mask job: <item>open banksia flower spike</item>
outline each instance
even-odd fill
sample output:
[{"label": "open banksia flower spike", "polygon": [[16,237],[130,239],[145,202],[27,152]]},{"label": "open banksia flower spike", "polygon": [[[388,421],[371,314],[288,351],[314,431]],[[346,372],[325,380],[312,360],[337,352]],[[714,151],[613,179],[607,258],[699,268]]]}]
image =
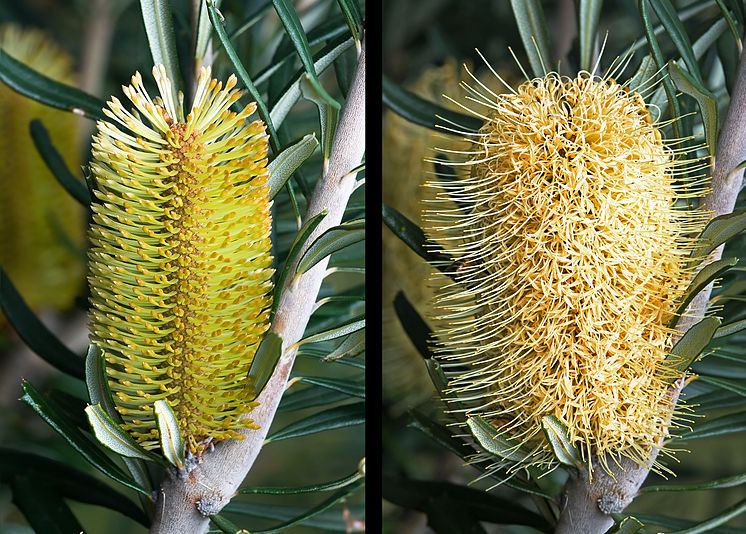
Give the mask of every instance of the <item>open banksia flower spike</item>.
[{"label": "open banksia flower spike", "polygon": [[240,418],[254,407],[255,392],[247,375],[255,352],[267,328],[271,304],[270,205],[267,183],[267,136],[262,121],[246,122],[257,106],[252,103],[236,114],[229,107],[241,97],[233,75],[224,86],[202,68],[192,107],[185,116],[181,102],[174,102],[165,69],[159,65],[152,70],[161,96],[150,99],[138,72],[132,78],[132,85],[122,88],[137,110],[130,112],[114,97],[104,111],[114,122],[99,122],[94,142],[91,167],[96,184],[90,240],[91,339],[105,354],[108,379],[123,425],[145,448],[156,448],[159,444],[153,404],[164,398],[174,410],[187,447],[194,453],[212,439],[238,438],[238,429],[255,427],[250,418]]},{"label": "open banksia flower spike", "polygon": [[445,397],[464,422],[473,418],[490,423],[492,434],[529,451],[525,463],[557,465],[554,453],[542,430],[542,419],[548,416],[566,427],[567,437],[590,467],[594,456],[605,469],[621,454],[644,466],[654,450],[663,446],[672,420],[671,382],[682,374],[669,354],[676,337],[670,325],[695,268],[689,256],[708,215],[702,210],[689,207],[687,200],[702,196],[707,184],[702,161],[681,157],[680,140],[665,141],[642,96],[612,79],[582,72],[572,79],[549,73],[498,96],[477,81],[465,110],[480,103],[485,111],[472,111],[484,121],[483,128],[469,136],[473,146],[456,165],[469,171],[429,183],[438,192],[425,209],[426,230],[460,268],[450,277],[436,275],[435,321],[436,339],[434,349],[447,379]]}]

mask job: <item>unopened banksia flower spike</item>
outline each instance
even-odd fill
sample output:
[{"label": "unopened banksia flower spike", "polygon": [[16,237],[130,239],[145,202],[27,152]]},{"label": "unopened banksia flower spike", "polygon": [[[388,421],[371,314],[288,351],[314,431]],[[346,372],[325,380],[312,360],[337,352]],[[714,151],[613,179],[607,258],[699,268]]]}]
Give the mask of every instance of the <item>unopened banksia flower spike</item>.
[{"label": "unopened banksia flower spike", "polygon": [[104,352],[109,385],[126,430],[149,450],[160,445],[153,404],[164,398],[173,409],[186,445],[193,452],[199,452],[212,439],[241,438],[236,430],[255,427],[250,418],[240,418],[254,407],[256,393],[247,375],[257,347],[267,329],[271,304],[270,201],[268,196],[267,137],[262,121],[246,122],[257,106],[252,103],[236,114],[229,107],[241,97],[233,75],[224,86],[210,77],[210,69],[201,69],[193,103],[186,116],[180,102],[174,102],[165,69],[160,64],[152,70],[161,96],[152,99],[144,88],[141,75],[137,72],[124,92],[137,109],[130,112],[114,97],[104,111],[114,122],[100,121],[94,138],[92,170],[96,183],[93,222],[90,232],[91,341]]},{"label": "unopened banksia flower spike", "polygon": [[669,354],[676,336],[670,324],[695,267],[689,256],[708,215],[682,201],[702,196],[707,182],[702,161],[681,159],[680,140],[665,141],[642,96],[611,78],[582,72],[572,79],[551,73],[499,95],[476,82],[464,107],[484,121],[479,133],[466,133],[473,146],[457,164],[470,172],[430,183],[438,195],[425,209],[426,230],[460,268],[451,278],[435,274],[435,351],[447,379],[445,396],[462,421],[487,421],[493,435],[528,451],[525,463],[554,466],[557,460],[541,428],[546,416],[561,424],[587,466],[595,456],[604,468],[621,454],[644,466],[664,443],[672,423],[671,382],[683,373]]}]

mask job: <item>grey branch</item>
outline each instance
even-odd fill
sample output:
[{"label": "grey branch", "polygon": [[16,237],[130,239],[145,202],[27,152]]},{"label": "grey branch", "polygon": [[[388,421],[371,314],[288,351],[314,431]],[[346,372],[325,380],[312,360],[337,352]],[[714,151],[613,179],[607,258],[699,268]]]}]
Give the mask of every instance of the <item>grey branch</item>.
[{"label": "grey branch", "polygon": [[[259,454],[285,388],[297,351],[294,346],[302,337],[326,272],[328,257],[296,279],[292,276],[295,266],[288,277],[271,330],[282,336],[284,353],[264,390],[258,398],[259,406],[248,415],[262,428],[242,431],[244,440],[232,439],[218,442],[212,451],[205,452],[202,462],[188,472],[171,472],[163,482],[159,492],[151,534],[199,534],[208,532],[209,520],[202,512],[213,514],[218,512],[234,495]],[[327,209],[328,214],[306,242],[310,243],[327,229],[340,223],[347,204],[355,186],[356,173],[351,173],[361,162],[365,147],[365,50],[363,46],[347,99],[342,109],[327,168],[317,184],[310,201],[306,217],[310,218]]]},{"label": "grey branch", "polygon": [[[614,468],[613,477],[601,469],[595,469],[592,481],[588,480],[587,472],[571,471],[565,490],[560,519],[556,534],[603,534],[614,524],[609,513],[620,512],[631,503],[650,471],[645,467],[641,468],[630,460],[622,460],[619,466]],[[740,189],[744,171],[734,169],[746,159],[746,130],[743,126],[746,122],[746,54],[741,54],[736,79],[727,113],[721,129],[715,158],[713,162],[712,191],[704,198],[703,207],[715,217],[732,212]],[[688,307],[689,313],[681,318],[677,327],[680,335],[702,318],[707,308],[712,286],[710,286],[696,296]],[[671,389],[672,398],[676,400],[684,383],[681,379]],[[720,259],[722,252],[722,246],[715,253],[713,260]],[[650,461],[654,460],[659,451],[653,450]],[[607,508],[610,503],[614,504],[613,509]]]}]

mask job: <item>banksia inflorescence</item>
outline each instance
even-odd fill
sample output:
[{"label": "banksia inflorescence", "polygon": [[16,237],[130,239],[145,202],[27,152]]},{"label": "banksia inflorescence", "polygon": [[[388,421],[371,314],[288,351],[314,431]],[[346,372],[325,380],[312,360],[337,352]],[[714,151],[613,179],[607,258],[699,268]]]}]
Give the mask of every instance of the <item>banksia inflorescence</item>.
[{"label": "banksia inflorescence", "polygon": [[706,180],[694,176],[701,161],[678,158],[680,140],[664,141],[640,94],[612,80],[584,72],[572,79],[553,74],[526,82],[508,94],[496,95],[480,84],[470,90],[473,101],[485,105],[486,113],[471,112],[485,121],[479,133],[471,134],[472,148],[462,163],[471,171],[461,179],[439,179],[430,184],[440,192],[426,210],[426,231],[452,256],[451,277],[437,276],[435,351],[449,380],[445,393],[454,411],[470,416],[481,416],[506,437],[532,451],[528,463],[555,464],[551,449],[542,434],[542,416],[553,415],[561,421],[587,464],[595,454],[604,467],[620,454],[645,465],[654,447],[660,447],[668,434],[673,408],[668,386],[679,374],[666,359],[675,338],[670,324],[694,268],[689,257],[696,235],[708,217],[682,200],[703,195]]},{"label": "banksia inflorescence", "polygon": [[[75,296],[80,292],[84,273],[85,211],[61,186],[46,166],[36,149],[29,133],[29,121],[39,118],[48,130],[53,143],[71,169],[79,168],[80,158],[76,134],[80,119],[71,113],[51,108],[15,92],[4,85],[0,85],[0,194],[0,263],[31,309],[51,308],[65,310],[72,307]],[[52,79],[67,84],[74,84],[72,58],[40,31],[7,24],[0,26],[0,48],[11,57]]]},{"label": "banksia inflorescence", "polygon": [[124,91],[140,113],[130,112],[114,97],[104,111],[114,122],[99,122],[93,145],[92,170],[96,183],[93,223],[90,232],[91,339],[105,354],[109,384],[124,427],[148,449],[159,445],[153,402],[165,398],[176,414],[184,440],[192,452],[201,450],[211,439],[239,438],[238,428],[256,428],[251,419],[239,417],[252,409],[256,393],[247,375],[258,344],[268,328],[272,271],[270,249],[271,203],[268,195],[266,159],[268,149],[264,123],[245,121],[257,108],[253,102],[237,114],[228,108],[240,98],[232,75],[224,87],[202,68],[191,109],[185,118],[182,103],[174,101],[171,83],[161,65],[152,70],[162,97],[150,99],[138,72]]}]

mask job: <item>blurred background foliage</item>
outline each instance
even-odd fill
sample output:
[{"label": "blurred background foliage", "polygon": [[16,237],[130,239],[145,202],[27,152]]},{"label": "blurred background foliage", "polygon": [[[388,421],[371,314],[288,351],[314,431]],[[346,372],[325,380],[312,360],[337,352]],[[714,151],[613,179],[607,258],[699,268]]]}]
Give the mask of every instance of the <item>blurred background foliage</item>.
[{"label": "blurred background foliage", "polygon": [[[11,262],[22,259],[0,254],[11,281],[26,277],[39,283],[14,284],[34,312],[75,353],[84,355],[88,344],[86,328],[87,289],[84,278],[84,251],[85,213],[58,184],[34,150],[29,131],[29,119],[41,118],[75,178],[84,181],[82,166],[89,160],[93,121],[42,106],[1,86],[0,105],[23,111],[14,122],[5,112],[0,120],[0,159],[0,220],[5,222],[13,211],[23,212],[25,225],[38,224],[42,214],[50,211],[65,222],[69,248],[74,244],[76,257],[64,275],[72,289],[65,296],[44,286],[53,273],[28,266],[11,269]],[[113,95],[126,102],[120,87],[139,69],[151,94],[157,92],[150,73],[153,63],[138,1],[129,0],[0,0],[0,23],[39,30],[60,48],[72,71],[65,81],[106,101]],[[5,457],[0,463],[14,461],[10,449],[51,458],[102,480],[108,480],[88,464],[21,401],[21,378],[28,379],[80,420],[81,428],[90,430],[79,408],[89,399],[83,382],[61,373],[29,350],[10,325],[0,319],[0,446]],[[243,486],[304,486],[340,479],[357,471],[364,454],[362,415],[358,413],[354,423],[295,439],[277,440],[264,448]],[[252,77],[290,56],[276,74],[267,76],[257,87],[267,100],[276,100],[301,64],[269,0],[224,0],[220,7],[232,44]],[[329,265],[340,269],[327,278],[319,298],[334,296],[313,314],[307,332],[321,332],[364,313],[364,242],[359,242],[334,254]],[[253,531],[270,528],[320,504],[331,494],[314,492],[288,495],[242,495],[232,501],[253,506],[253,514],[225,513],[226,518]],[[361,399],[296,380],[289,388],[270,433],[326,409],[342,406],[362,407]],[[331,362],[321,361],[340,344],[338,340],[303,345],[292,375],[339,379],[362,391],[365,362],[360,353]],[[308,34],[313,38],[312,53],[349,38],[349,29],[336,1],[304,0],[293,3]],[[309,521],[286,531],[300,534],[324,531],[357,531],[364,529],[363,490]],[[147,532],[147,528],[111,510],[66,500],[87,533],[129,534]],[[278,132],[280,148],[310,133],[322,139],[317,107],[312,101],[301,98]],[[298,230],[296,211],[284,190],[275,198],[273,254],[280,267]],[[350,45],[319,79],[336,100],[343,102],[357,61],[355,47]],[[170,0],[182,74],[191,72],[191,0]],[[10,488],[0,481],[0,534],[26,534],[33,531],[15,505]],[[304,214],[306,199],[322,169],[323,158],[318,148],[294,177],[299,212]],[[213,50],[218,51],[211,75],[224,81],[234,70],[213,32]],[[357,219],[365,216],[365,185],[354,192],[343,220]],[[30,175],[52,186],[41,203],[20,189]],[[26,241],[16,255],[30,257],[44,253],[46,249]],[[136,493],[118,486],[118,490],[136,502]],[[53,71],[43,65],[40,72],[52,77]],[[1,202],[10,199],[12,210]],[[6,149],[8,139],[17,143]],[[8,244],[0,242],[4,254]]]},{"label": "blurred background foliage", "polygon": [[[471,81],[459,66],[465,62],[487,86],[498,92],[505,92],[475,51],[475,47],[511,85],[525,79],[509,51],[509,47],[529,73],[529,63],[509,1],[495,0],[464,2],[456,0],[384,0],[383,5],[383,74],[397,85],[446,109],[459,110],[441,94],[460,100],[459,81]],[[384,478],[450,482],[483,489],[494,485],[492,480],[473,481],[481,474],[422,431],[422,421],[430,417],[443,423],[442,411],[422,356],[417,352],[398,320],[393,298],[401,290],[426,322],[429,316],[428,265],[385,227],[383,231],[383,325],[384,353],[383,460]],[[742,332],[714,340],[694,369],[701,377],[686,388],[684,400],[693,410],[691,439],[676,439],[671,445],[682,450],[668,466],[677,474],[668,480],[651,473],[644,486],[685,485],[746,473],[746,456],[742,453],[746,442],[746,399],[739,387],[746,384],[746,339]],[[413,124],[383,106],[383,200],[419,226],[424,185],[435,169],[423,160],[457,141],[444,133]],[[721,124],[732,87],[740,44],[733,34],[743,35],[742,1],[679,0],[670,2],[692,44],[702,38],[710,42],[698,62],[707,89],[715,96]],[[700,522],[744,501],[746,489],[742,481],[732,487],[703,491],[644,493],[624,513],[639,517],[659,515]],[[599,71],[603,73],[617,56],[634,46],[636,53],[625,73],[616,77],[621,82],[633,75],[649,51],[637,1],[605,0],[600,11],[597,47],[609,32]],[[394,498],[383,501],[384,532],[394,534],[433,532],[430,526],[441,525],[437,532],[449,532],[444,516],[458,517],[458,504],[428,492],[428,514],[415,510],[416,506],[399,506],[408,499],[404,489]],[[543,8],[552,50],[562,74],[575,75],[579,65],[578,5],[593,3],[568,0],[537,1]],[[746,269],[737,267],[726,274],[712,295],[724,323],[736,322],[745,316]],[[671,27],[662,27],[653,13],[652,20],[664,60],[678,59],[681,54],[671,36]],[[489,493],[532,510],[537,510],[529,496],[502,485]],[[729,241],[723,257],[746,257],[746,239],[742,236]],[[736,533],[746,531],[744,514],[707,532]],[[482,523],[479,532],[538,532],[532,528]],[[540,482],[554,494],[559,493],[566,475],[560,469]],[[683,125],[687,132],[701,136],[703,129],[700,115]],[[683,111],[699,111],[693,97],[678,95]],[[662,524],[646,532],[671,531],[685,527]],[[742,192],[736,209],[744,208]],[[707,154],[699,148],[698,157]]]}]

